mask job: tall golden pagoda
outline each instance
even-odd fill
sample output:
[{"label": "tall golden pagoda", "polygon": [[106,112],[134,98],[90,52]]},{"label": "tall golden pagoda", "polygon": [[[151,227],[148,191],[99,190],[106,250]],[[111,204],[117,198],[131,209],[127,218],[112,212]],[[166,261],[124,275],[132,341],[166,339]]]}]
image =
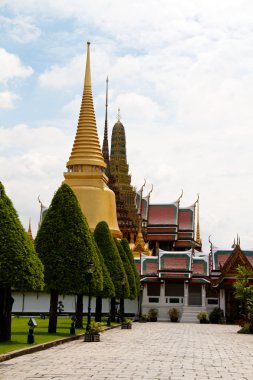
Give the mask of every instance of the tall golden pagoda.
[{"label": "tall golden pagoda", "polygon": [[83,95],[82,100],[79,117],[76,135],[72,150],[67,166],[68,171],[64,173],[65,181],[72,189],[77,197],[83,212],[87,219],[90,228],[92,232],[100,221],[107,221],[111,232],[114,237],[121,237],[122,235],[119,229],[117,220],[115,196],[113,192],[107,185],[108,179],[105,173],[106,164],[102,155],[98,137],[93,103],[91,79],[90,60],[90,44],[88,41],[87,46],[87,56]]}]

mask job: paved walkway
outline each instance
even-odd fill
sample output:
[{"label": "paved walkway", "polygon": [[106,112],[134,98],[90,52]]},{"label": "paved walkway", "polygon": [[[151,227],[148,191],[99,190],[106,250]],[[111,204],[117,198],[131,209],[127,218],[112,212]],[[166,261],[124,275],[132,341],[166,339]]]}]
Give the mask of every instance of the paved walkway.
[{"label": "paved walkway", "polygon": [[253,336],[237,334],[238,326],[188,324],[180,323],[176,324],[158,322],[154,323],[134,323],[132,330],[114,329],[101,334],[101,343],[86,343],[81,340],[68,343],[43,351],[23,356],[0,363],[0,380],[22,380],[47,379],[61,380],[66,379],[70,380],[87,379],[159,379],[176,380],[180,379],[191,380],[222,379],[231,380],[239,380],[243,379],[253,380]]}]

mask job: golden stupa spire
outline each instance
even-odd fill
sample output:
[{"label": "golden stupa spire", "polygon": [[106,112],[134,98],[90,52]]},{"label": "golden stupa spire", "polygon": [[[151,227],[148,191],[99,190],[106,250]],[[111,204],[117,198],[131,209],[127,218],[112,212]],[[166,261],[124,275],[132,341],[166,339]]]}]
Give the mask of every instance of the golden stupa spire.
[{"label": "golden stupa spire", "polygon": [[197,207],[197,219],[196,234],[196,242],[201,245],[202,245],[202,242],[200,236],[200,223],[199,218],[200,220],[199,215],[199,196],[198,194]]},{"label": "golden stupa spire", "polygon": [[69,161],[67,163],[67,168],[71,171],[83,171],[85,165],[93,165],[105,168],[106,166],[101,150],[98,137],[92,94],[90,60],[90,43],[87,41],[87,52],[85,76],[82,100],[79,117],[77,130],[74,143]]},{"label": "golden stupa spire", "polygon": [[139,215],[138,230],[137,237],[136,235],[136,240],[134,244],[130,244],[133,254],[134,257],[139,257],[141,253],[146,254],[144,255],[151,256],[152,254],[152,250],[149,249],[149,242],[145,243],[142,232],[142,220],[141,215]]},{"label": "golden stupa spire", "polygon": [[29,220],[29,225],[27,233],[29,238],[33,243],[34,240],[32,235],[31,224],[31,217]]},{"label": "golden stupa spire", "polygon": [[90,44],[88,41],[87,46],[87,54],[85,76],[83,94],[80,111],[76,135],[71,154],[67,166],[68,171],[64,173],[65,181],[73,190],[79,202],[83,213],[87,219],[90,228],[93,232],[98,223],[102,221],[106,221],[113,236],[119,238],[122,236],[117,221],[115,195],[112,190],[107,187],[108,179],[105,173],[106,164],[103,157],[99,142],[97,130],[93,103],[91,81],[90,58]]}]

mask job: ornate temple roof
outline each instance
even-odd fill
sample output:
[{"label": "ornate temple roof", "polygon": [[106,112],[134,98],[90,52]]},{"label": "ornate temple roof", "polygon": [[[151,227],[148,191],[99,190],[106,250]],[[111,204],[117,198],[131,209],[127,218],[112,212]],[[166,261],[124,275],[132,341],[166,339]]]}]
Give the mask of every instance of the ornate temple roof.
[{"label": "ornate temple roof", "polygon": [[190,278],[191,274],[191,258],[192,252],[190,251],[180,252],[159,250],[159,277],[164,278]]},{"label": "ornate temple roof", "polygon": [[[245,251],[241,249],[239,244],[235,244],[234,250],[213,250],[212,255],[212,262],[211,279],[214,286],[229,287],[231,288],[238,274],[237,269],[239,265],[244,267],[251,273],[253,273],[253,251]],[[250,280],[253,281],[253,275]]]},{"label": "ornate temple roof", "polygon": [[191,207],[185,208],[179,208],[178,215],[179,232],[180,231],[194,231],[194,208],[196,207],[192,206]]},{"label": "ornate temple roof", "polygon": [[166,251],[159,249],[159,253],[158,256],[147,256],[142,254],[139,259],[135,258],[136,266],[139,272],[142,277],[150,277],[160,279],[188,279],[192,281],[196,279],[203,278],[207,282],[206,277],[209,276],[209,268],[208,261],[209,259],[207,255],[200,255],[196,252],[197,256],[195,257],[195,252],[191,250],[186,251],[182,252],[172,251]]},{"label": "ornate temple roof", "polygon": [[141,201],[141,210],[142,218],[143,220],[147,220],[148,218],[149,205],[150,195],[148,194],[147,196],[142,198]]},{"label": "ornate temple roof", "polygon": [[179,202],[176,202],[172,204],[150,204],[148,210],[147,240],[176,240],[177,236],[178,214]]},{"label": "ornate temple roof", "polygon": [[150,204],[149,206],[148,219],[148,224],[151,225],[161,225],[176,226],[178,223],[178,202],[171,204]]},{"label": "ornate temple roof", "polygon": [[141,255],[140,259],[141,263],[141,273],[140,271],[141,276],[157,276],[158,270],[158,257],[156,256],[149,256]]},{"label": "ornate temple roof", "polygon": [[176,272],[185,271],[190,271],[191,269],[191,257],[192,253],[191,251],[179,252],[172,251],[170,252],[159,250],[159,271],[178,271]]},{"label": "ornate temple roof", "polygon": [[208,260],[208,256],[204,256],[206,257],[193,257],[192,262],[192,276],[209,276],[209,269]]},{"label": "ornate temple roof", "polygon": [[[217,271],[218,271],[222,270],[229,260],[235,253],[235,249],[227,250],[214,249],[212,253],[212,270]],[[240,248],[241,253],[245,256],[248,262],[253,266],[253,250],[241,250]]]},{"label": "ornate temple roof", "polygon": [[[148,210],[147,225],[147,240],[151,241],[170,242],[168,246],[169,249],[174,248],[179,251],[185,251],[194,245],[197,250],[201,250],[202,243],[200,237],[199,214],[199,209],[198,207],[197,221],[197,225],[195,229],[195,209],[196,205],[199,201],[199,199],[192,205],[188,207],[180,207],[180,200],[183,194],[183,192],[176,202],[168,204],[150,204],[147,206]],[[196,233],[196,241],[195,238],[195,231]]]}]

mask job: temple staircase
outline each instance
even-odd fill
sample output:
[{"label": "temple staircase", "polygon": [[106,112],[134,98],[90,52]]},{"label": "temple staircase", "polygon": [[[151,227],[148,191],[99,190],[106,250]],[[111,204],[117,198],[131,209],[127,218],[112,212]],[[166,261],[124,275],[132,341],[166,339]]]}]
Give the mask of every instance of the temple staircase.
[{"label": "temple staircase", "polygon": [[187,323],[199,323],[197,316],[200,311],[204,311],[207,312],[207,310],[205,306],[184,306],[183,308],[182,315],[180,321],[180,322]]}]

